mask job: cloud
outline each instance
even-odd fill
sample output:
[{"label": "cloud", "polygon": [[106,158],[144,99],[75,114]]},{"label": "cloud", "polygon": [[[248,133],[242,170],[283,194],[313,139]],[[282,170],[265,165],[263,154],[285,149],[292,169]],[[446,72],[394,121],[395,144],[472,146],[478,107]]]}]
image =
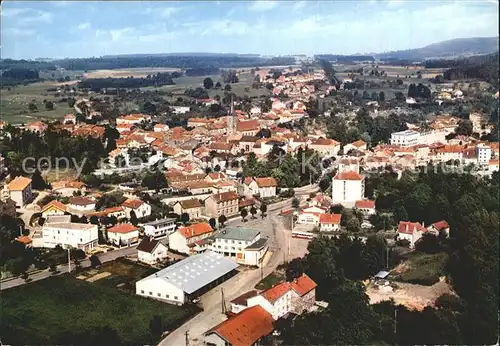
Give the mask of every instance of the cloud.
[{"label": "cloud", "polygon": [[169,18],[173,15],[181,10],[182,9],[178,7],[168,6],[169,7],[157,8],[152,8],[150,7],[145,9],[142,13],[146,15],[154,15],[158,16],[162,18]]},{"label": "cloud", "polygon": [[395,8],[393,7],[398,7],[404,4],[405,0],[387,0],[387,6],[390,7]]},{"label": "cloud", "polygon": [[277,1],[265,0],[254,0],[249,7],[249,10],[253,11],[262,12],[271,10],[278,6],[278,2]]},{"label": "cloud", "polygon": [[84,22],[86,23],[82,23],[77,26],[77,29],[82,30],[89,29],[91,26],[92,25],[88,22]]},{"label": "cloud", "polygon": [[293,7],[294,10],[297,11],[305,7],[306,3],[306,1],[299,1],[295,2],[295,3]]},{"label": "cloud", "polygon": [[53,17],[52,13],[30,8],[1,8],[1,16],[6,18],[10,18],[14,19],[17,26],[27,26],[39,24],[47,24],[52,23]]},{"label": "cloud", "polygon": [[32,29],[22,29],[16,28],[12,27],[14,28],[9,28],[4,30],[4,34],[6,34],[10,36],[18,36],[16,37],[23,36],[32,36],[36,34],[37,33],[36,30]]},{"label": "cloud", "polygon": [[66,1],[60,0],[62,1],[49,1],[50,4],[56,7],[65,7],[71,5],[71,1]]},{"label": "cloud", "polygon": [[0,12],[2,17],[14,17],[27,12],[32,11],[32,9],[28,8],[5,8],[5,6],[1,6],[3,7],[0,7]]}]

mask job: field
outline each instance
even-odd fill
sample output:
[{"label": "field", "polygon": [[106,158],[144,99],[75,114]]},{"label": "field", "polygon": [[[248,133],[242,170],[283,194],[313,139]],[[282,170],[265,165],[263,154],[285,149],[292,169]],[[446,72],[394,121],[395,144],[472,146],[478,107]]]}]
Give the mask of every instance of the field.
[{"label": "field", "polygon": [[425,254],[416,252],[410,255],[408,260],[402,263],[391,272],[390,279],[397,281],[423,285],[432,285],[439,281],[441,276],[445,275],[445,267],[448,257],[447,253],[429,254]]},{"label": "field", "polygon": [[146,77],[147,75],[154,74],[161,72],[171,72],[180,71],[180,68],[132,68],[128,69],[114,69],[110,70],[106,69],[90,71],[86,74],[87,78],[107,78],[109,77],[114,78],[122,78],[133,77],[137,78]]},{"label": "field", "polygon": [[275,271],[262,279],[260,282],[255,285],[255,288],[259,290],[266,290],[272,287],[282,281],[286,279],[283,273]]},{"label": "field", "polygon": [[6,344],[46,344],[99,344],[103,345],[122,344],[156,344],[160,337],[161,330],[171,331],[196,312],[196,308],[179,307],[121,292],[115,289],[65,276],[46,279],[3,291],[1,303],[2,317],[1,332],[2,342]]},{"label": "field", "polygon": [[[48,93],[46,89],[53,88],[55,83],[51,82],[45,83],[35,83],[24,86],[13,87],[10,91],[4,88],[0,92],[0,110],[1,120],[16,124],[30,122],[39,119],[49,119],[53,120],[61,118],[66,114],[70,113],[74,110],[65,102],[58,103],[57,98]],[[52,101],[54,104],[54,109],[49,111],[44,108],[43,100]],[[37,112],[29,112],[28,105],[31,102],[35,103],[38,110]]]}]

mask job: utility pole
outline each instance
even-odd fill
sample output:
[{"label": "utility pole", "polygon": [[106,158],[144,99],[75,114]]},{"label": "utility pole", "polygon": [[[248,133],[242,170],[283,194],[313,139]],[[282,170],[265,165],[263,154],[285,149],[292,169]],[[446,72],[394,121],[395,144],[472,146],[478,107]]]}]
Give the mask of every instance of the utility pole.
[{"label": "utility pole", "polygon": [[221,309],[223,314],[226,314],[226,306],[225,301],[223,288],[221,288],[221,294],[222,298],[221,305]]},{"label": "utility pole", "polygon": [[185,340],[186,346],[190,345],[189,344],[188,334],[188,330],[186,330],[185,335]]},{"label": "utility pole", "polygon": [[394,311],[394,336],[396,339],[397,327],[397,306]]},{"label": "utility pole", "polygon": [[71,264],[70,260],[71,262],[70,253],[70,249],[69,247],[67,248],[68,254],[68,273],[72,272],[71,271]]},{"label": "utility pole", "polygon": [[389,269],[389,249],[390,248],[386,247],[386,268]]}]

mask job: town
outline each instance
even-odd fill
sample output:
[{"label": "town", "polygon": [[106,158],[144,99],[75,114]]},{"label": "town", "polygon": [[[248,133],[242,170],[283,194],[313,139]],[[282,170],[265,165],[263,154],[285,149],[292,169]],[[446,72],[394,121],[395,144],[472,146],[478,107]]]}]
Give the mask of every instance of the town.
[{"label": "town", "polygon": [[[313,54],[264,56],[202,54],[110,56],[89,59],[31,60],[1,59],[0,68],[2,79],[0,131],[0,256],[2,303],[1,342],[9,344],[100,344],[215,345],[363,344],[489,344],[497,341],[498,271],[498,177],[500,153],[498,121],[498,37],[442,41],[443,52],[427,48],[362,55]],[[450,47],[461,53],[472,45],[485,47],[483,52],[456,57]]]}]

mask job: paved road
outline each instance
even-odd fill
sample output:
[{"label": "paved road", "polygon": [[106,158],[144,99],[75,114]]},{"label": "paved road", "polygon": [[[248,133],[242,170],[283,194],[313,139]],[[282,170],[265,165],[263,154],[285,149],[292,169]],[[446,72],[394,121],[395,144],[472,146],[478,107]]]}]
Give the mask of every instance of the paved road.
[{"label": "paved road", "polygon": [[[102,263],[112,261],[119,257],[128,256],[136,254],[136,246],[132,246],[134,247],[125,248],[111,251],[97,255]],[[57,274],[53,274],[47,270],[42,271],[31,275],[28,277],[32,280],[30,282],[44,279],[54,275],[58,275],[68,272],[68,264],[57,266],[58,272]],[[3,290],[25,284],[25,280],[20,278],[16,278],[0,283],[1,290]],[[90,267],[90,261],[86,259],[80,262],[83,268]],[[71,269],[74,270],[74,263],[71,264]]]}]

